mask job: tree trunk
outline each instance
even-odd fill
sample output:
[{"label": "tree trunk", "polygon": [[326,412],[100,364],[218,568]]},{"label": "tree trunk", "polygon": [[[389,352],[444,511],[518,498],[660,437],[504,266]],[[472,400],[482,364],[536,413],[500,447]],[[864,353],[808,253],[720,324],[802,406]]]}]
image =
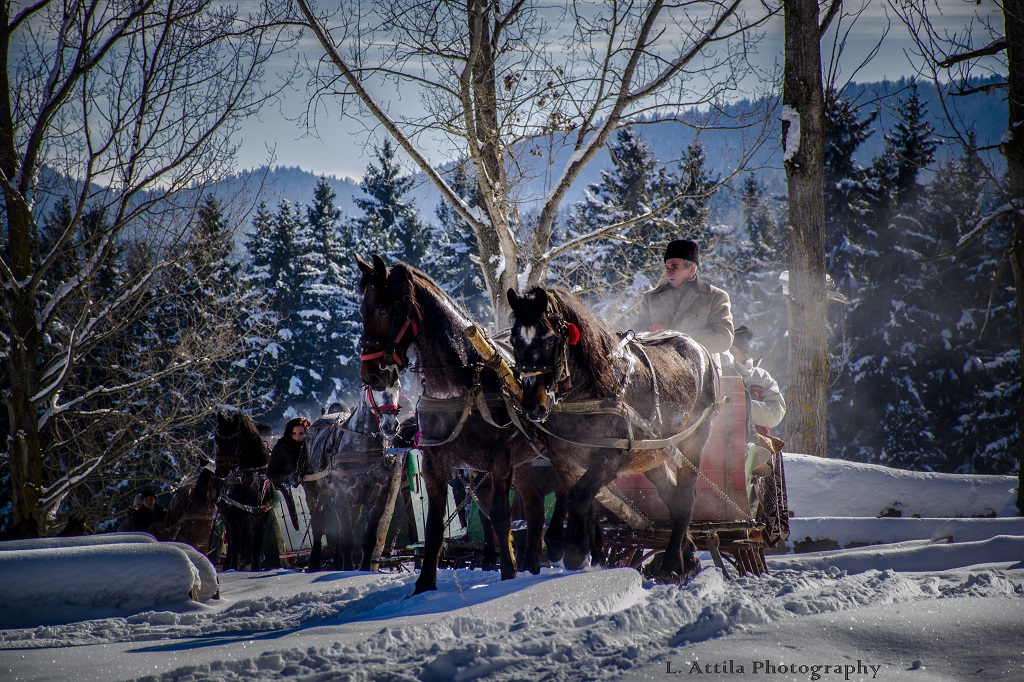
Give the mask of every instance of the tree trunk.
[{"label": "tree trunk", "polygon": [[[42,494],[42,459],[38,423],[38,407],[33,399],[38,389],[35,373],[39,339],[35,316],[33,290],[30,283],[32,274],[31,241],[33,232],[31,211],[17,191],[5,191],[4,201],[7,208],[8,238],[6,258],[14,279],[20,286],[10,285],[3,287],[2,303],[11,313],[12,326],[10,356],[5,360],[11,389],[5,401],[12,432],[6,444],[10,459],[12,510],[11,527],[23,535],[32,535],[32,522],[38,534],[45,534],[45,518],[38,504]],[[14,169],[8,160],[14,155],[7,144],[8,137],[4,135],[3,170]],[[15,173],[11,172],[6,177],[13,177]]]},{"label": "tree trunk", "polygon": [[[824,108],[819,37],[819,6],[817,0],[786,0],[784,4],[785,22],[785,59],[783,104],[797,113],[797,120],[783,122],[783,137],[789,139],[785,165],[788,185],[788,210],[790,253],[789,280],[789,368],[787,428],[787,444],[791,451],[820,456],[827,456],[827,407],[828,363],[826,350],[827,320],[825,277],[824,202]],[[798,140],[791,128],[799,124]]]},{"label": "tree trunk", "polygon": [[[1022,370],[1020,376],[1024,376],[1024,244],[1024,205],[1018,202],[1024,202],[1024,129],[1021,125],[1024,121],[1024,0],[1005,0],[1003,7],[1007,45],[1008,81],[1008,139],[1002,144],[1002,150],[1007,162],[1007,173],[1011,197],[1017,204],[1017,209],[1013,216],[1014,223],[1010,245],[1010,257],[1016,293],[1018,324],[1018,340]],[[1019,512],[1024,516],[1024,390],[1020,390],[1020,402],[1018,410],[1018,475],[1017,506]]]},{"label": "tree trunk", "polygon": [[471,41],[471,57],[467,69],[472,85],[472,97],[464,103],[466,116],[470,118],[467,126],[474,148],[470,155],[474,161],[479,194],[491,220],[491,225],[475,224],[484,278],[495,316],[496,327],[501,327],[509,312],[505,291],[509,288],[517,288],[518,248],[512,233],[508,181],[501,140],[501,122],[498,115],[498,98],[495,67],[496,36],[492,34],[491,23],[496,7],[489,3],[471,0],[468,9],[468,28]]}]

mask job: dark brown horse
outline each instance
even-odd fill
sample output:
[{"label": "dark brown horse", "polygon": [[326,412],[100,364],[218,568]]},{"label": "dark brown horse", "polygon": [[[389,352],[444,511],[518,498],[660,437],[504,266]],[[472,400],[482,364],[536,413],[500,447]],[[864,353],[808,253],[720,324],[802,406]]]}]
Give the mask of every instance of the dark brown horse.
[{"label": "dark brown horse", "polygon": [[520,430],[514,427],[496,374],[482,364],[482,359],[463,331],[471,323],[464,310],[422,271],[401,262],[388,269],[378,255],[373,257],[373,266],[359,260],[363,344],[361,377],[366,384],[378,389],[394,383],[399,372],[408,368],[410,350],[414,351],[422,389],[417,409],[424,458],[422,471],[428,499],[423,566],[416,584],[415,594],[436,589],[436,571],[443,545],[444,515],[447,487],[453,469],[462,468],[490,473],[494,493],[488,515],[498,537],[501,579],[514,578],[518,568],[512,545],[508,493],[514,479],[527,511],[528,535],[525,568],[539,574],[543,501],[532,482],[531,462],[538,453]]},{"label": "dark brown horse", "polygon": [[227,549],[223,570],[260,570],[262,561],[264,530],[272,504],[272,487],[266,475],[269,453],[253,421],[243,413],[234,410],[226,413],[219,410],[214,438],[216,449],[216,472],[220,482],[219,509],[226,528]]},{"label": "dark brown horse", "polygon": [[523,414],[540,425],[553,455],[552,462],[563,480],[570,484],[564,554],[565,567],[578,570],[600,544],[594,534],[598,493],[621,473],[646,473],[671,513],[672,533],[654,577],[666,582],[690,580],[701,569],[688,533],[702,451],[709,435],[716,402],[717,371],[707,350],[686,335],[666,334],[659,344],[643,345],[618,335],[568,290],[534,287],[521,297],[511,289],[507,296],[512,309],[511,343],[523,384]]},{"label": "dark brown horse", "polygon": [[173,492],[165,521],[165,529],[160,539],[187,543],[206,556],[215,564],[222,544],[213,531],[214,519],[217,512],[218,486],[213,469],[204,466],[200,470],[195,480],[180,486]]}]

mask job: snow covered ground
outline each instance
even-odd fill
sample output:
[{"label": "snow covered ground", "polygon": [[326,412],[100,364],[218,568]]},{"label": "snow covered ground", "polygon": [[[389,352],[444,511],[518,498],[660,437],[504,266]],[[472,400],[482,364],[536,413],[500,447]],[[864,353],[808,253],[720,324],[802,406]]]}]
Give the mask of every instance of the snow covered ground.
[{"label": "snow covered ground", "polygon": [[[1024,680],[1024,519],[1014,516],[1015,478],[923,474],[792,455],[786,457],[793,520],[791,541],[839,547],[834,550],[769,557],[769,576],[727,580],[708,561],[697,579],[685,587],[652,585],[630,569],[571,572],[554,569],[501,582],[493,572],[440,571],[438,592],[411,597],[415,575],[328,572],[314,575],[284,571],[220,574],[220,598],[198,603],[186,595],[148,607],[126,598],[116,616],[74,596],[79,584],[100,585],[97,574],[122,575],[135,591],[135,570],[160,573],[149,558],[154,550],[118,550],[116,559],[89,564],[92,580],[83,580],[79,548],[11,551],[48,553],[57,566],[34,596],[41,613],[63,598],[58,624],[0,629],[0,680],[440,680],[746,680]],[[0,620],[11,613],[10,577],[0,555]]]}]

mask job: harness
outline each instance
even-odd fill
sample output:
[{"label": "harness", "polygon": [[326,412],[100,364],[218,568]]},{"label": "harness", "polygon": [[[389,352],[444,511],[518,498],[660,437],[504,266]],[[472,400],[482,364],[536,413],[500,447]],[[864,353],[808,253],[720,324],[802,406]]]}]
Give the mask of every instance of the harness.
[{"label": "harness", "polygon": [[259,487],[259,500],[266,499],[271,482],[266,476],[266,467],[236,467],[223,480],[225,492],[220,495],[219,502],[243,510],[250,514],[260,514],[268,512],[273,506],[272,500],[258,505],[251,505],[237,501],[227,494],[230,485],[237,484],[248,484],[254,492]]},{"label": "harness", "polygon": [[[624,335],[611,357],[625,357],[626,363],[615,398],[571,400],[558,400],[558,393],[566,391],[571,385],[567,359],[567,346],[573,343],[567,336],[574,331],[578,340],[578,331],[563,320],[560,307],[552,294],[548,292],[548,309],[544,315],[557,335],[565,335],[556,354],[560,359],[557,364],[525,366],[522,376],[548,374],[554,377],[549,393],[553,403],[548,414],[615,415],[625,422],[628,434],[627,438],[597,437],[572,439],[556,434],[539,422],[534,422],[535,427],[552,438],[577,446],[601,449],[608,448],[628,451],[649,450],[663,450],[671,457],[677,468],[686,467],[743,516],[750,518],[749,510],[743,510],[682,453],[679,446],[697,431],[706,420],[715,414],[727,400],[718,398],[718,375],[714,368],[715,399],[700,412],[687,428],[669,437],[659,437],[654,423],[640,415],[624,398],[635,371],[635,357],[642,357],[650,371],[654,406],[654,414],[657,425],[664,425],[661,409],[661,396],[655,369],[641,342],[631,330]],[[630,502],[606,488],[597,492],[597,499],[632,527],[642,529],[651,527],[650,521],[634,508]],[[662,343],[678,337],[679,333],[663,333],[647,343]]]},{"label": "harness", "polygon": [[[328,464],[323,470],[313,473],[301,473],[300,481],[305,482],[315,482],[330,476],[341,478],[353,475],[361,475],[381,466],[391,468],[394,464],[396,457],[395,449],[374,446],[379,438],[382,447],[384,438],[378,433],[364,433],[347,427],[341,423],[342,415],[339,413],[330,426],[322,426],[316,428],[328,428],[332,431],[327,434],[324,449],[331,454]],[[397,414],[400,408],[397,403],[378,405],[375,400],[371,389],[366,386],[364,400],[369,406],[378,426],[381,420],[381,414]],[[366,449],[335,450],[341,435],[347,433],[363,438],[367,445]],[[297,471],[311,468],[308,461],[309,447],[308,442],[303,456],[297,464]],[[321,417],[322,421],[333,421],[327,417]]]},{"label": "harness", "polygon": [[[515,415],[514,405],[504,392],[485,392],[480,382],[479,370],[476,372],[471,389],[463,396],[443,399],[420,395],[417,402],[417,414],[446,414],[459,413],[459,418],[451,432],[445,437],[429,437],[419,433],[418,444],[429,447],[444,445],[456,439],[460,434],[466,422],[473,412],[477,411],[485,422],[499,429],[504,429],[516,423],[522,431],[522,427]],[[504,408],[511,419],[503,424],[496,422],[492,412],[492,408]]]}]

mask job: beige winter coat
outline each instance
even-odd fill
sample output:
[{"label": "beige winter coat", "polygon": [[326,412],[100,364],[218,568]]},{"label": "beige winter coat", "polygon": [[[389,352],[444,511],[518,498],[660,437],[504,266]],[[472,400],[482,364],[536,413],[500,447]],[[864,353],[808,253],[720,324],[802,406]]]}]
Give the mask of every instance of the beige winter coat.
[{"label": "beige winter coat", "polygon": [[764,369],[759,366],[755,366],[753,360],[748,358],[743,364],[732,360],[732,369],[743,379],[744,385],[751,397],[750,408],[750,417],[753,424],[766,430],[776,427],[782,420],[786,413],[786,404],[777,381]]},{"label": "beige winter coat", "polygon": [[674,290],[667,282],[643,294],[635,331],[642,332],[664,329],[670,329],[685,333],[703,345],[712,353],[722,353],[732,346],[734,331],[729,296],[726,292],[703,281],[698,277]]}]

